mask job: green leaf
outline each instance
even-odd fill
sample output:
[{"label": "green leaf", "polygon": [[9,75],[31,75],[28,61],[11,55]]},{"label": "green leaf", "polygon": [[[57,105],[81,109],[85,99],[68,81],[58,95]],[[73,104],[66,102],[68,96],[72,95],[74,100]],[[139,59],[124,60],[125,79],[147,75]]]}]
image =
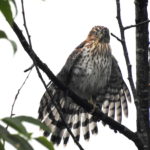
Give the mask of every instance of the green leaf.
[{"label": "green leaf", "polygon": [[13,118],[7,117],[9,118],[5,118],[1,120],[4,122],[8,125],[13,128],[20,133],[24,135],[28,138],[30,138],[31,135],[27,132],[25,127],[24,127],[20,121],[20,120]]},{"label": "green leaf", "polygon": [[6,39],[11,43],[14,53],[15,54],[17,50],[17,43],[16,45],[15,41],[9,39],[4,31],[0,30],[0,38],[5,38]]},{"label": "green leaf", "polygon": [[14,135],[9,133],[4,127],[0,125],[0,138],[4,139],[4,140],[13,145],[16,149],[21,150],[33,150],[32,146],[28,143],[29,142],[25,140],[25,139],[18,135]]},{"label": "green leaf", "polygon": [[0,31],[0,38],[4,38],[8,39],[8,38],[5,32],[1,30]]},{"label": "green leaf", "polygon": [[13,48],[14,54],[16,53],[17,49],[17,43],[16,45],[15,41],[9,39],[10,42]]},{"label": "green leaf", "polygon": [[16,13],[15,15],[19,14],[18,13],[17,5],[16,4],[15,0],[9,0],[13,2],[11,3],[13,3],[15,7]]},{"label": "green leaf", "polygon": [[41,136],[42,137],[38,137],[34,139],[37,141],[50,150],[54,150],[54,148],[52,142],[48,141],[45,137]]},{"label": "green leaf", "polygon": [[49,132],[51,132],[51,130],[43,123],[41,123],[41,121],[37,119],[31,118],[33,117],[25,116],[19,116],[17,117],[13,117],[16,119],[20,119],[18,120],[23,121],[31,123],[40,127],[40,128]]},{"label": "green leaf", "polygon": [[0,150],[4,150],[4,146],[1,142],[0,140]]},{"label": "green leaf", "polygon": [[12,24],[13,22],[13,17],[10,5],[9,0],[0,0],[0,10],[5,17],[9,24]]}]

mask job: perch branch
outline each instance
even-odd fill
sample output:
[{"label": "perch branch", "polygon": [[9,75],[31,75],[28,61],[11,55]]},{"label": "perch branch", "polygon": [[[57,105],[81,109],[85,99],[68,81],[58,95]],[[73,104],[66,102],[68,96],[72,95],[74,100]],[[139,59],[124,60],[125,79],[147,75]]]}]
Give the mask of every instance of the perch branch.
[{"label": "perch branch", "polygon": [[[63,123],[65,126],[67,130],[71,136],[73,140],[79,148],[80,150],[84,150],[80,143],[79,143],[74,135],[66,122],[60,107],[59,106],[55,100],[56,99],[51,98],[52,102],[56,108],[59,114],[61,119],[62,119]],[[44,80],[41,73],[40,74],[40,69],[39,71],[38,67],[36,67],[38,75],[46,90],[46,92],[47,92],[49,97],[53,97],[52,96],[50,93]]]}]

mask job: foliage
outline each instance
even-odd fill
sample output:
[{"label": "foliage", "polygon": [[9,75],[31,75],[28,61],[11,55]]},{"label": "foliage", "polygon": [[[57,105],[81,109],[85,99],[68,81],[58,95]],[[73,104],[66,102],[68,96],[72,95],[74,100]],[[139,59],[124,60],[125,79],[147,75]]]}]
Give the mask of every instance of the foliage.
[{"label": "foliage", "polygon": [[[1,119],[2,123],[3,122],[8,126],[12,128],[16,131],[16,134],[13,134],[8,131],[7,128],[6,128],[0,124],[0,150],[5,150],[4,143],[7,142],[9,143],[17,149],[20,150],[33,150],[33,146],[28,142],[33,139],[41,144],[45,147],[50,150],[54,150],[53,144],[46,139],[46,138],[41,136],[39,137],[32,137],[32,133],[29,133],[26,128],[23,124],[23,122],[28,122],[28,123],[36,125],[42,129],[50,132],[50,129],[45,125],[38,120],[28,116],[18,116],[16,117],[9,117]],[[12,3],[14,5],[16,12],[16,16],[17,14],[17,7],[15,1],[16,0],[0,0],[0,10],[1,12],[4,16],[7,22],[11,25],[13,24],[13,20],[14,20],[12,11],[10,3]],[[15,42],[15,41],[9,39],[7,35],[4,31],[0,29],[0,39],[4,39],[8,40],[11,44],[13,48],[14,54],[17,50],[17,46]]]},{"label": "foliage", "polygon": [[3,118],[1,121],[5,123],[8,126],[12,128],[16,131],[16,134],[12,134],[5,128],[1,125],[0,126],[0,149],[3,150],[4,150],[4,143],[3,145],[2,141],[5,141],[9,143],[17,149],[20,150],[33,150],[33,148],[29,142],[31,140],[35,140],[41,144],[45,147],[50,150],[54,150],[53,144],[46,139],[46,138],[41,136],[39,137],[32,137],[32,133],[29,133],[26,129],[26,128],[23,124],[23,122],[27,122],[38,126],[39,127],[44,130],[46,130],[50,132],[50,129],[45,125],[38,120],[28,116],[16,116],[18,117],[10,118],[12,117]]},{"label": "foliage", "polygon": [[0,30],[0,39],[3,39],[1,38],[6,39],[11,43],[11,44],[13,48],[14,54],[17,50],[17,46],[15,42],[15,41],[9,39],[4,31]]},{"label": "foliage", "polygon": [[[0,10],[6,19],[9,24],[11,25],[13,22],[13,16],[12,11],[10,6],[10,2],[12,2],[15,7],[16,13],[17,15],[17,9],[16,4],[14,0],[0,0]],[[0,29],[0,39],[2,39],[3,38],[8,40],[11,44],[13,48],[14,54],[17,50],[17,46],[16,43],[12,40],[9,39],[5,32]]]}]

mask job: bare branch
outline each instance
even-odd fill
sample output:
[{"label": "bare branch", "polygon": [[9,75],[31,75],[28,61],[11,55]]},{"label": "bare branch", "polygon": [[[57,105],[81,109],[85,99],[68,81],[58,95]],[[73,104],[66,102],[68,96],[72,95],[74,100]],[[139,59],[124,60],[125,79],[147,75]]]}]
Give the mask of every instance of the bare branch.
[{"label": "bare branch", "polygon": [[128,73],[128,78],[131,88],[134,98],[135,102],[136,105],[136,91],[135,86],[133,81],[132,72],[132,66],[130,62],[129,56],[128,55],[128,51],[127,49],[125,37],[123,23],[122,25],[121,15],[120,4],[120,0],[116,0],[117,10],[117,17],[116,17],[118,21],[119,27],[120,28],[121,40],[123,42],[121,42],[123,49],[126,62]]},{"label": "bare branch", "polygon": [[27,34],[28,39],[30,48],[32,49],[32,46],[31,37],[28,30],[26,22],[25,12],[24,9],[24,0],[21,0],[22,9],[22,13],[24,24],[25,30]]},{"label": "bare branch", "polygon": [[[47,65],[40,60],[40,59],[30,47],[27,42],[21,31],[15,22],[14,22],[12,26],[12,28],[16,34],[22,45],[24,49],[28,54],[31,58],[33,61],[33,59],[35,60],[38,67],[48,76],[50,80],[52,80],[55,85],[65,92],[67,91],[69,97],[70,96],[74,102],[75,103],[84,108],[84,110],[85,110],[90,113],[92,112],[92,115],[95,116],[95,120],[100,121],[98,120],[102,120],[104,123],[109,125],[113,130],[118,131],[129,139],[133,141],[138,148],[142,148],[143,146],[140,139],[139,138],[136,133],[133,132],[129,129],[109,117],[101,112],[97,106],[94,110],[93,107],[93,105],[88,103],[87,101],[81,98],[75,94],[72,90],[67,87],[57,79],[51,71],[47,66]],[[92,111],[93,110],[95,111]]]},{"label": "bare branch", "polygon": [[[57,103],[57,102],[54,97],[54,99],[52,98],[51,98],[52,102],[56,108],[60,116],[60,117],[62,120],[67,130],[76,144],[79,148],[80,150],[84,150],[80,143],[79,143],[74,135],[69,127],[70,126],[66,123],[61,109]],[[38,75],[46,90],[46,92],[47,92],[49,97],[52,97],[51,93],[50,93],[44,80],[41,73],[40,72],[39,68],[36,66],[36,68]]]},{"label": "bare branch", "polygon": [[[30,74],[32,70],[31,68],[30,72],[29,72],[21,86],[18,90],[15,96],[14,100],[12,104],[10,115],[11,119],[15,114],[14,113],[14,107],[16,103],[18,97],[20,93],[20,92],[25,84],[30,75]],[[6,130],[8,130],[9,126],[8,124],[6,127]],[[4,148],[5,146],[5,139],[3,142]]]},{"label": "bare branch", "polygon": [[[62,120],[67,130],[73,139],[76,144],[79,148],[80,150],[84,150],[81,145],[77,140],[69,127],[69,126],[66,122],[65,120],[62,112],[55,100],[51,99],[52,101],[52,102],[56,108],[60,116],[60,117]],[[37,63],[34,56],[33,57],[32,59],[34,63],[30,68],[32,69],[35,65],[35,67],[39,77],[45,88],[49,96],[49,97],[53,97],[49,94],[51,93],[49,92],[46,84],[43,78],[37,65]],[[28,37],[30,49],[32,50],[32,46],[31,37],[29,33],[28,28],[26,22],[24,7],[24,2],[25,1],[21,0],[22,7],[22,11],[24,24],[25,29]]]},{"label": "bare branch", "polygon": [[12,105],[11,113],[10,117],[12,117],[14,115],[13,112],[16,101],[21,90],[25,84],[30,75],[30,74],[32,70],[32,68],[26,77],[20,88],[19,88],[14,100],[13,104]]},{"label": "bare branch", "polygon": [[115,35],[115,34],[112,33],[110,34],[120,42],[122,43],[124,41]]},{"label": "bare branch", "polygon": [[[18,90],[16,95],[15,96],[11,109],[10,117],[12,117],[16,114],[13,113],[15,104],[16,104],[17,99],[20,93],[20,92],[25,84],[30,75],[30,74],[32,70],[32,68],[26,77],[20,88]],[[7,130],[8,128],[8,124],[6,128]]]},{"label": "bare branch", "polygon": [[145,20],[147,21],[143,21],[139,23],[134,25],[130,25],[123,28],[125,30],[135,27],[142,25],[146,23],[149,23],[150,21],[150,20]]},{"label": "bare branch", "polygon": [[34,66],[34,65],[33,63],[30,67],[24,70],[25,73],[31,70]]}]

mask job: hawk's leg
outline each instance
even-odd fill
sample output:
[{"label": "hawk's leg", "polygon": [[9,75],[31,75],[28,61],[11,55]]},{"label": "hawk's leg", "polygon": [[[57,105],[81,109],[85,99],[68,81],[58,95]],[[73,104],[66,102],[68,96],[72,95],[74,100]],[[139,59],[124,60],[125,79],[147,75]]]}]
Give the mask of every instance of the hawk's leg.
[{"label": "hawk's leg", "polygon": [[91,111],[89,112],[92,113],[95,111],[96,105],[96,104],[93,99],[93,96],[91,96],[89,100],[88,98],[88,103],[92,105],[93,107]]}]

